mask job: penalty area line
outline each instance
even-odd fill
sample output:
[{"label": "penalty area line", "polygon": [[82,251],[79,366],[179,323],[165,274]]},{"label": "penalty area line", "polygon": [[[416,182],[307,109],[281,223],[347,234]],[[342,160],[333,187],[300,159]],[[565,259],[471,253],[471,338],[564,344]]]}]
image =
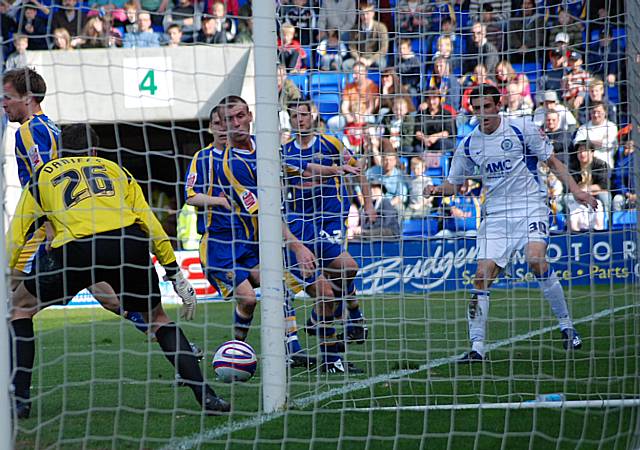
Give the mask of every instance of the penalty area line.
[{"label": "penalty area line", "polygon": [[[415,369],[408,369],[398,370],[368,378],[364,380],[353,382],[341,387],[332,389],[313,395],[289,401],[289,409],[262,414],[242,420],[230,422],[226,424],[188,437],[171,440],[163,449],[177,449],[186,450],[194,448],[205,442],[249,428],[256,428],[266,423],[284,416],[291,409],[303,409],[308,406],[337,396],[344,395],[357,390],[366,389],[374,385],[396,379],[405,377],[454,362],[460,358],[463,354],[458,354],[447,357],[435,359]],[[486,346],[487,352],[541,335],[557,329],[556,325],[535,330],[495,342]],[[640,306],[639,304],[631,304],[603,310],[576,320],[573,324],[579,324],[594,321],[617,313],[622,311]]]}]

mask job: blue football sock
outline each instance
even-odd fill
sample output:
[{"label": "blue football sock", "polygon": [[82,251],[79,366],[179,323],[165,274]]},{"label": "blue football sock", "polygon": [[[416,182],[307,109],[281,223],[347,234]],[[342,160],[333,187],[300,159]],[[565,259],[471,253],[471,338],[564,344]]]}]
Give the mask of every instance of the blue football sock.
[{"label": "blue football sock", "polygon": [[298,337],[296,316],[295,309],[292,305],[290,297],[288,295],[283,306],[286,325],[285,335],[286,339],[287,350],[288,354],[301,352],[302,348],[299,342]]},{"label": "blue football sock", "polygon": [[245,317],[241,315],[236,307],[234,310],[234,339],[242,341],[246,340],[252,321],[253,317]]},{"label": "blue football sock", "polygon": [[123,317],[132,322],[137,329],[144,334],[148,331],[149,325],[145,321],[141,313],[137,312],[125,312]]}]

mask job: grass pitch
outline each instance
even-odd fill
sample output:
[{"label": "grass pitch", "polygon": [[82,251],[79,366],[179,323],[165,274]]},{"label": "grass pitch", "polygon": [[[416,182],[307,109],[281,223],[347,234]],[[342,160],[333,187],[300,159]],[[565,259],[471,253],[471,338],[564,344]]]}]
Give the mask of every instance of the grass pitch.
[{"label": "grass pitch", "polygon": [[[631,407],[515,410],[343,411],[344,408],[472,403],[519,402],[533,399],[539,393],[563,393],[568,400],[640,398],[640,301],[635,285],[612,285],[608,287],[566,290],[574,319],[585,318],[577,327],[585,341],[582,351],[564,352],[558,330],[544,331],[556,322],[537,288],[492,292],[488,342],[496,343],[488,363],[470,366],[455,365],[454,358],[467,350],[466,299],[462,293],[433,293],[423,296],[390,296],[363,299],[363,307],[371,328],[368,344],[349,347],[347,359],[365,370],[364,376],[327,375],[296,369],[291,374],[290,407],[286,413],[269,416],[260,415],[261,369],[249,383],[228,385],[212,382],[219,395],[231,400],[236,411],[229,417],[206,417],[201,415],[189,389],[175,386],[173,370],[157,347],[127,322],[99,309],[61,309],[44,311],[36,319],[37,354],[32,393],[32,418],[17,423],[16,448],[122,449],[131,448],[328,449],[500,449],[631,449],[640,432],[640,409]],[[213,379],[210,358],[218,345],[231,337],[231,302],[199,305],[198,322],[183,326],[189,339],[206,348],[208,357],[202,364],[207,377]],[[259,317],[247,341],[260,352]],[[308,302],[298,309],[298,323],[303,324],[310,306]],[[301,341],[313,352],[318,351],[314,341],[300,333]]]}]

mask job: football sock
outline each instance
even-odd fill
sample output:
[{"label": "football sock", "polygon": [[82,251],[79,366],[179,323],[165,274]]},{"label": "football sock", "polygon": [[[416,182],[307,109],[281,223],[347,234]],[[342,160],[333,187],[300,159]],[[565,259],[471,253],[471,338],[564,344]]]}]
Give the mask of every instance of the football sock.
[{"label": "football sock", "polygon": [[140,312],[128,312],[123,312],[123,317],[128,320],[132,322],[137,329],[145,335],[149,327],[142,316]]},{"label": "football sock", "polygon": [[546,274],[537,275],[539,285],[544,297],[549,303],[553,312],[557,318],[559,322],[560,329],[573,328],[573,323],[570,316],[563,289],[555,272],[549,267]]},{"label": "football sock", "polygon": [[295,307],[294,309],[291,303],[291,298],[287,295],[283,306],[285,319],[285,334],[288,354],[302,352],[302,348],[299,342],[298,337]]},{"label": "football sock", "polygon": [[247,337],[252,321],[253,317],[246,317],[240,313],[237,306],[234,310],[234,339],[242,341],[245,341]]},{"label": "football sock", "polygon": [[198,401],[202,404],[205,392],[214,395],[216,394],[204,381],[200,367],[191,347],[189,342],[181,330],[175,323],[171,322],[164,325],[158,328],[155,334],[158,342],[168,360],[173,364],[181,378],[192,390]]},{"label": "football sock", "polygon": [[320,349],[323,362],[334,362],[340,359],[340,357],[337,351],[336,332],[334,325],[334,316],[325,316],[318,324],[318,335],[320,342]]},{"label": "football sock", "polygon": [[[35,343],[32,319],[26,318],[11,321],[11,326],[12,340],[16,347],[10,345],[10,367],[16,371],[12,370],[13,376],[12,384],[13,384],[16,398],[27,401],[30,397],[30,388],[35,355]],[[14,349],[15,351],[15,367],[14,362]]]},{"label": "football sock", "polygon": [[468,314],[469,337],[472,344],[472,349],[484,357],[484,342],[486,334],[486,326],[489,309],[489,291],[479,290],[471,290],[472,298],[469,304]]}]

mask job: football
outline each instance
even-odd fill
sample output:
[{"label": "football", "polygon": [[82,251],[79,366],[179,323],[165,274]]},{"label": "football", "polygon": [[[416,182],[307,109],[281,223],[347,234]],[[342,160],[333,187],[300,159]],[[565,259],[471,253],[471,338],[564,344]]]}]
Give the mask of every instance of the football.
[{"label": "football", "polygon": [[235,381],[246,382],[254,375],[257,367],[257,356],[253,348],[248,344],[244,342],[236,340],[232,340],[224,343],[218,348],[213,358],[212,364],[214,372],[219,380],[228,383]]}]

